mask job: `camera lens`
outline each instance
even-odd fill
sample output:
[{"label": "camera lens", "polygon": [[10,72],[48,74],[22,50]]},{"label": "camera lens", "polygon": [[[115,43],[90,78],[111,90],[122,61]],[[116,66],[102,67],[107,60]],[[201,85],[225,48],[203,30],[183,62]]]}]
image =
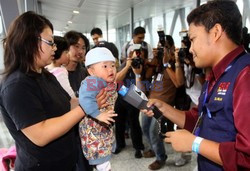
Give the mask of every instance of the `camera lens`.
[{"label": "camera lens", "polygon": [[188,53],[189,53],[188,48],[180,48],[178,54],[179,59],[181,63],[184,63],[184,59],[186,58]]},{"label": "camera lens", "polygon": [[138,57],[132,59],[132,64],[131,62],[132,67],[136,69],[140,68],[140,65],[143,65],[144,62],[142,58]]}]

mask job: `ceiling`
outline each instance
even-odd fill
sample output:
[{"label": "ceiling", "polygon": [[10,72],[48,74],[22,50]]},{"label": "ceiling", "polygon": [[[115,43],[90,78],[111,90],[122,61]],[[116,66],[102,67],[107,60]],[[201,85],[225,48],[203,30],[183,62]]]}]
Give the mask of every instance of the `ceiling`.
[{"label": "ceiling", "polygon": [[[37,0],[41,6],[41,10],[42,14],[46,16],[50,20],[54,26],[54,29],[60,31],[76,30],[84,33],[88,33],[94,27],[99,27],[106,30],[106,22],[108,22],[109,29],[117,28],[124,25],[128,24],[130,21],[130,8],[133,7],[134,11],[134,21],[156,16],[168,11],[178,8],[186,6],[196,6],[196,0],[52,0]],[[72,10],[77,10],[81,13],[75,15]],[[68,23],[68,21],[72,21],[72,23]]]}]

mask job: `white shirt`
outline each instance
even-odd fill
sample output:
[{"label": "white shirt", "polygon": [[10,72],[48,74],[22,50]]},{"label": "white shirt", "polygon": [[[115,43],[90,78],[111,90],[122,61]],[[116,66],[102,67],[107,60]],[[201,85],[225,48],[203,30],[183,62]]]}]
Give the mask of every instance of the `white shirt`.
[{"label": "white shirt", "polygon": [[[186,88],[186,92],[190,97],[192,101],[195,105],[198,105],[198,102],[202,87],[202,86],[199,81],[198,79],[199,75],[197,74],[195,74],[194,83],[192,87],[190,88]],[[190,85],[190,80],[192,68],[190,65],[184,65],[184,69],[186,81],[187,85]]]},{"label": "white shirt", "polygon": [[[121,59],[122,60],[126,58],[128,56],[129,56],[130,51],[131,51],[135,50],[133,49],[133,45],[135,44],[133,40],[133,38],[129,43],[128,47],[127,52],[125,52],[127,45],[127,43],[124,44],[122,48]],[[148,59],[150,62],[153,58],[153,50],[150,44],[147,43],[148,57]]]},{"label": "white shirt", "polygon": [[71,86],[70,85],[69,79],[68,76],[68,72],[65,67],[61,66],[62,67],[56,67],[51,69],[47,68],[48,71],[54,75],[60,84],[63,88],[71,97],[72,98],[76,98],[75,94]]}]

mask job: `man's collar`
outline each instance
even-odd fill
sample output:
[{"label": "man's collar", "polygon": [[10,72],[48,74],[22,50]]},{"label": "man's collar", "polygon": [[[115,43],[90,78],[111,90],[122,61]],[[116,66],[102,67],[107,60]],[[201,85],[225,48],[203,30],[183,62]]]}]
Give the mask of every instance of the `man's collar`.
[{"label": "man's collar", "polygon": [[[238,46],[237,48],[230,52],[225,56],[223,57],[221,61],[219,61],[219,63],[215,65],[212,69],[211,75],[213,75],[216,81],[222,74],[223,74],[225,70],[232,61],[241,54],[244,50],[243,46]],[[210,79],[210,76],[209,77]]]}]

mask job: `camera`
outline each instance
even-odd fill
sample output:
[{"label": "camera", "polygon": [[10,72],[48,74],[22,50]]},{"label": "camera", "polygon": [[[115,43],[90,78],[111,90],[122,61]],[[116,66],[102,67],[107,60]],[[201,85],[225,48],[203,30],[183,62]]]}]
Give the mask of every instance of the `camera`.
[{"label": "camera", "polygon": [[158,59],[162,59],[163,58],[163,54],[164,50],[163,47],[164,47],[166,42],[165,38],[165,34],[163,30],[158,30],[160,31],[157,31],[159,37],[159,41],[160,45],[157,49],[158,50],[157,57]]},{"label": "camera", "polygon": [[184,63],[185,61],[185,59],[192,60],[192,55],[189,51],[190,47],[191,47],[191,43],[188,36],[187,31],[182,31],[178,34],[182,37],[181,43],[182,41],[182,48],[179,49],[178,56],[180,63]]},{"label": "camera", "polygon": [[133,47],[134,52],[135,50],[136,56],[136,57],[132,59],[132,61],[131,66],[136,69],[140,68],[141,67],[139,66],[144,64],[144,61],[141,57],[141,44],[134,44]]},{"label": "camera", "polygon": [[180,63],[184,63],[185,62],[184,59],[188,57],[187,56],[189,53],[189,49],[185,47],[186,48],[180,48],[178,54],[178,56]]},{"label": "camera", "polygon": [[242,30],[242,43],[245,49],[249,54],[250,52],[250,34],[248,32],[248,28],[246,27],[245,26]]}]

